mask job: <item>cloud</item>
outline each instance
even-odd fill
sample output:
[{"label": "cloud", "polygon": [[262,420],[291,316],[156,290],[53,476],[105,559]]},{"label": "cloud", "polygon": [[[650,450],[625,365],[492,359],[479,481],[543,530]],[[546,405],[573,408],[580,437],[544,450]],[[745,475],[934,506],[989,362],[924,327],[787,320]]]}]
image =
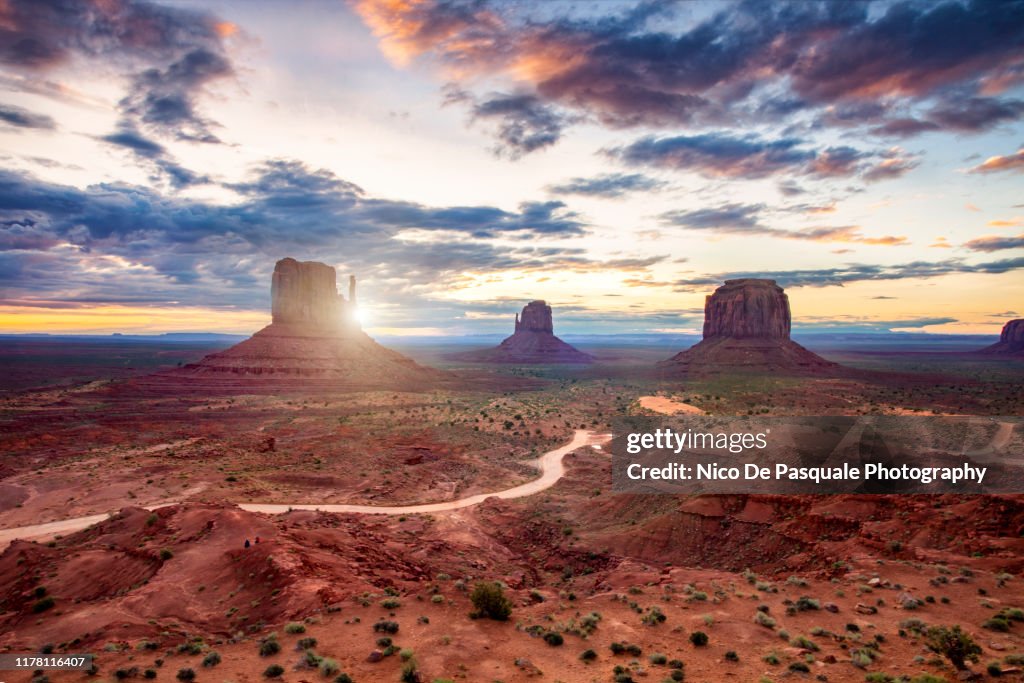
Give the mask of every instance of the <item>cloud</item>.
[{"label": "cloud", "polygon": [[29,128],[51,130],[56,129],[56,124],[52,117],[44,114],[38,114],[17,106],[11,105],[0,104],[0,121],[9,125],[21,128]]},{"label": "cloud", "polygon": [[[896,148],[879,152],[864,152],[848,146],[830,147],[818,150],[807,148],[805,141],[795,138],[764,139],[755,135],[735,136],[722,132],[660,138],[649,135],[624,146],[605,150],[606,155],[632,166],[646,166],[695,172],[707,177],[738,179],[758,179],[781,174],[801,175],[818,178],[850,177],[860,174],[867,181],[898,177],[917,166],[917,161]],[[779,187],[784,194],[794,194],[797,190],[788,184]]]},{"label": "cloud", "polygon": [[863,235],[858,226],[847,226],[818,227],[802,230],[785,230],[764,225],[759,218],[766,208],[764,204],[749,204],[729,203],[718,207],[688,211],[678,211],[666,212],[659,217],[663,224],[722,234],[739,234],[828,243],[855,243],[892,246],[907,244],[907,238],[898,236],[870,237]]},{"label": "cloud", "polygon": [[195,185],[210,183],[208,176],[198,174],[182,166],[169,154],[164,146],[142,135],[136,130],[129,126],[123,126],[117,132],[99,137],[100,140],[111,145],[129,150],[138,157],[148,162],[157,175],[151,178],[155,181],[161,179],[167,180],[173,188],[179,189]]},{"label": "cloud", "polygon": [[498,155],[516,159],[525,155],[554,145],[560,138],[564,129],[572,118],[533,94],[513,94],[493,93],[481,101],[476,101],[470,94],[454,85],[445,88],[445,104],[471,101],[471,121],[494,122],[498,141],[495,151]]},{"label": "cloud", "polygon": [[547,191],[554,194],[571,194],[607,198],[618,198],[630,193],[658,191],[668,184],[643,174],[610,173],[591,177],[575,177],[563,183],[547,186]]},{"label": "cloud", "polygon": [[978,132],[987,130],[1000,123],[1019,120],[1024,114],[1024,100],[1001,100],[989,97],[968,97],[943,101],[940,105],[931,111],[931,118],[937,125],[947,129],[968,132]]},{"label": "cloud", "polygon": [[767,278],[776,280],[782,287],[816,287],[839,286],[860,281],[884,281],[910,279],[927,279],[951,274],[968,273],[1000,274],[1024,269],[1024,258],[1014,258],[973,264],[963,259],[951,259],[935,262],[916,261],[904,264],[885,265],[853,264],[831,268],[775,271],[751,271],[729,272],[677,280],[675,284],[676,291],[686,292],[704,289],[708,286],[719,284],[727,279],[752,278]]},{"label": "cloud", "polygon": [[1024,234],[1014,236],[986,236],[973,239],[965,243],[963,246],[974,251],[990,252],[1011,249],[1024,248]]},{"label": "cloud", "polygon": [[210,131],[216,124],[198,113],[197,101],[205,86],[234,72],[224,48],[224,38],[235,32],[236,28],[206,12],[133,0],[84,0],[80,3],[60,0],[7,0],[0,11],[0,62],[11,69],[36,76],[59,66],[82,60],[95,60],[119,69],[128,68],[128,92],[120,101],[123,125],[139,127],[181,139],[214,142],[217,137]]},{"label": "cloud", "polygon": [[1001,171],[1011,171],[1020,172],[1024,171],[1024,146],[1016,152],[1012,154],[1004,156],[994,156],[987,159],[981,164],[971,170],[972,173],[987,173]]},{"label": "cloud", "polygon": [[[328,171],[313,169],[295,161],[277,160],[258,166],[246,180],[224,187],[238,194],[236,202],[216,203],[160,193],[156,188],[106,182],[83,189],[46,182],[24,173],[0,170],[0,287],[9,301],[114,302],[161,305],[176,301],[186,305],[264,309],[269,271],[275,260],[285,255],[326,261],[356,273],[373,288],[378,298],[409,305],[408,317],[418,316],[425,294],[473,285],[481,273],[589,271],[639,273],[665,257],[593,259],[581,247],[544,244],[544,238],[584,235],[587,227],[560,202],[523,202],[516,212],[487,206],[431,206],[367,196],[362,189]],[[110,142],[159,159],[161,151],[141,139],[122,134]],[[412,239],[416,232],[428,235],[426,239]]]},{"label": "cloud", "polygon": [[[673,3],[645,2],[617,14],[560,11],[548,5],[513,5],[492,0],[355,0],[355,8],[380,39],[384,52],[401,66],[419,58],[431,59],[462,83],[471,84],[494,78],[511,79],[541,99],[613,128],[648,127],[672,129],[728,125],[740,127],[753,121],[797,121],[816,111],[823,126],[869,126],[881,134],[905,136],[938,129],[981,131],[1016,116],[1014,102],[994,97],[1024,82],[1019,36],[1024,30],[1024,11],[1020,3],[952,0],[929,3],[728,3],[689,21]],[[927,121],[908,113],[934,104]]]}]

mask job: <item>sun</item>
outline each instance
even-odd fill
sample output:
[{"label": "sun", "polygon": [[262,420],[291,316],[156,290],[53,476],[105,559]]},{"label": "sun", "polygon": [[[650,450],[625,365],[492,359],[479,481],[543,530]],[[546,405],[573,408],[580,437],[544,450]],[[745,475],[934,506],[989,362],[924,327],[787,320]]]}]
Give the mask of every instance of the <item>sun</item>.
[{"label": "sun", "polygon": [[358,307],[354,310],[353,314],[356,321],[362,328],[366,328],[369,324],[370,318],[367,311],[364,307]]}]

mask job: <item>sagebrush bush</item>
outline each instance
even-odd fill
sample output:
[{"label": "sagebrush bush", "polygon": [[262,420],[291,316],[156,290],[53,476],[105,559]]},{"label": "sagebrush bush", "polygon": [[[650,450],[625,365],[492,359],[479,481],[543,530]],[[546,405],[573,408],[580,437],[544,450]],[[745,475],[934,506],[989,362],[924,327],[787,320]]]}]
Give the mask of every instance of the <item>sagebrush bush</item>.
[{"label": "sagebrush bush", "polygon": [[512,604],[504,594],[503,588],[496,582],[482,582],[476,584],[470,596],[471,601],[475,608],[470,617],[477,618],[488,618],[493,620],[504,621],[508,619],[512,611]]}]

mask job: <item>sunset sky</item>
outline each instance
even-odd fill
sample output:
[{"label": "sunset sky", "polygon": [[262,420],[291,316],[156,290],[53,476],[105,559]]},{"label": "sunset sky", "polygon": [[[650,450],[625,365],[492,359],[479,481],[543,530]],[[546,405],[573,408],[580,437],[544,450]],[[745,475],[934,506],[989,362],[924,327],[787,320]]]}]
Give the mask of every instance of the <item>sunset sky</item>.
[{"label": "sunset sky", "polygon": [[704,297],[727,277],[772,277],[787,289],[797,328],[996,333],[1008,318],[1024,316],[1024,2],[827,3],[414,0],[180,2],[0,0],[0,332],[252,332],[269,321],[269,275],[279,257],[324,261],[358,277],[365,324],[373,334],[458,334],[511,332],[511,317],[527,300],[543,298],[554,306],[556,333],[695,332],[701,326]]}]

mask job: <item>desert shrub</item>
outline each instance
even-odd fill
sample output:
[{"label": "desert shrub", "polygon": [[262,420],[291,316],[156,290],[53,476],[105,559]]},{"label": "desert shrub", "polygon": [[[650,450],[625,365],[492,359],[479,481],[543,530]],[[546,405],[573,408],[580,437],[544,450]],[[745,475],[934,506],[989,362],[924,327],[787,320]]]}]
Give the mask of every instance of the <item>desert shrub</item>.
[{"label": "desert shrub", "polygon": [[285,671],[282,665],[274,664],[269,666],[264,670],[263,675],[266,678],[277,678],[281,676]]},{"label": "desert shrub", "polygon": [[375,623],[373,627],[374,632],[381,632],[391,634],[393,635],[399,631],[399,625],[397,622],[385,620],[382,620]]},{"label": "desert shrub", "polygon": [[776,621],[770,616],[764,612],[760,611],[755,613],[754,622],[759,625],[769,628],[774,628]]},{"label": "desert shrub", "polygon": [[561,646],[564,642],[564,637],[559,633],[551,631],[545,633],[543,637],[544,641],[549,645],[554,647]]},{"label": "desert shrub", "polygon": [[988,674],[992,677],[998,677],[1002,676],[1003,672],[1001,665],[998,661],[992,661],[986,666],[986,670]]},{"label": "desert shrub", "polygon": [[350,675],[346,673],[341,673],[335,678],[333,683],[354,683],[354,681]]},{"label": "desert shrub", "polygon": [[964,670],[966,661],[977,662],[982,650],[969,634],[963,632],[959,624],[951,627],[935,626],[928,629],[926,636],[926,645],[933,651],[944,656],[959,670]]},{"label": "desert shrub", "polygon": [[274,655],[280,652],[280,645],[274,636],[269,636],[260,642],[259,651],[260,656],[265,657]]},{"label": "desert shrub", "polygon": [[33,613],[41,613],[55,607],[55,599],[51,596],[45,596],[35,602],[32,607]]},{"label": "desert shrub", "polygon": [[763,661],[771,665],[777,665],[781,662],[778,656],[774,651],[769,653],[763,657]]},{"label": "desert shrub", "polygon": [[666,655],[659,653],[654,653],[649,655],[649,659],[652,664],[659,665],[666,665],[668,660]]},{"label": "desert shrub", "polygon": [[414,657],[414,651],[410,648],[403,648],[400,652],[400,657],[402,661],[408,661]]},{"label": "desert shrub", "polygon": [[735,662],[739,662],[739,656],[734,650],[730,650],[725,653],[724,658],[728,661]]},{"label": "desert shrub", "polygon": [[501,585],[496,582],[482,582],[476,584],[470,596],[471,601],[475,609],[470,616],[474,618],[488,618],[493,620],[504,621],[508,619],[512,611],[511,601],[505,596]]},{"label": "desert shrub", "polygon": [[167,548],[162,548],[159,552],[159,558],[164,561],[171,560],[174,556],[173,552]]},{"label": "desert shrub", "polygon": [[286,624],[284,628],[285,633],[292,634],[301,634],[306,632],[306,628],[304,624],[297,622],[291,622]]},{"label": "desert shrub", "polygon": [[1009,654],[1004,657],[1004,661],[1006,664],[1019,666],[1024,664],[1024,654]]},{"label": "desert shrub", "polygon": [[864,669],[871,665],[874,659],[873,655],[869,649],[856,649],[851,652],[851,663],[859,668]]},{"label": "desert shrub", "polygon": [[431,602],[435,604],[439,604],[444,602],[445,598],[441,595],[440,594],[436,594],[431,597]]},{"label": "desert shrub", "polygon": [[796,661],[789,664],[788,668],[790,671],[804,673],[809,673],[810,669],[806,663],[798,661]]},{"label": "desert shrub", "polygon": [[910,683],[948,683],[947,678],[935,676],[925,673],[914,677],[910,681]]},{"label": "desert shrub", "polygon": [[158,673],[153,669],[146,669],[143,674],[145,679],[155,679]]},{"label": "desert shrub", "polygon": [[400,680],[403,683],[420,683],[420,678],[418,670],[418,666],[415,659],[410,659],[403,665],[400,676]]},{"label": "desert shrub", "polygon": [[983,622],[982,626],[987,629],[1000,632],[1008,632],[1010,629],[1010,623],[1006,618],[1001,615],[997,615]]},{"label": "desert shrub", "polygon": [[820,610],[820,603],[818,600],[805,596],[801,596],[796,601],[793,606],[797,612],[803,611]]},{"label": "desert shrub", "polygon": [[182,668],[176,673],[176,678],[181,681],[191,681],[195,679],[196,675],[193,669],[185,667],[187,668]]},{"label": "desert shrub", "polygon": [[667,616],[656,606],[651,606],[648,610],[641,618],[641,620],[645,625],[654,626],[665,621]]},{"label": "desert shrub", "polygon": [[221,662],[221,656],[215,651],[210,651],[204,658],[202,662],[203,666],[208,668],[213,667],[217,665]]},{"label": "desert shrub", "polygon": [[139,671],[137,667],[131,667],[129,668],[120,668],[115,670],[114,674],[117,679],[121,680],[129,678],[133,678],[137,676]]},{"label": "desert shrub", "polygon": [[394,609],[399,608],[401,604],[399,600],[395,598],[388,598],[381,601],[381,606],[386,609]]},{"label": "desert shrub", "polygon": [[588,649],[581,653],[579,658],[584,662],[588,662],[596,660],[598,656],[596,652],[592,649]]},{"label": "desert shrub", "polygon": [[621,643],[617,642],[612,642],[610,645],[610,649],[613,654],[617,655],[621,654],[625,652],[625,645]]},{"label": "desert shrub", "polygon": [[340,667],[337,661],[330,658],[325,657],[320,660],[319,669],[321,674],[326,677],[330,677],[339,671]]},{"label": "desert shrub", "polygon": [[639,657],[642,653],[642,649],[639,645],[633,644],[626,644],[625,649],[626,653],[634,657]]},{"label": "desert shrub", "polygon": [[894,683],[895,679],[893,677],[881,672],[872,672],[865,675],[865,683]]},{"label": "desert shrub", "polygon": [[792,646],[813,651],[817,651],[820,649],[818,645],[803,635],[792,638],[790,642]]},{"label": "desert shrub", "polygon": [[317,639],[312,637],[306,637],[298,640],[296,644],[296,650],[306,650],[310,649],[315,648],[318,643]]},{"label": "desert shrub", "polygon": [[697,647],[702,647],[707,645],[709,641],[708,635],[702,631],[695,631],[690,634],[689,639],[692,644]]},{"label": "desert shrub", "polygon": [[673,681],[680,682],[684,680],[684,674],[682,670],[674,670],[669,674],[669,679]]}]

